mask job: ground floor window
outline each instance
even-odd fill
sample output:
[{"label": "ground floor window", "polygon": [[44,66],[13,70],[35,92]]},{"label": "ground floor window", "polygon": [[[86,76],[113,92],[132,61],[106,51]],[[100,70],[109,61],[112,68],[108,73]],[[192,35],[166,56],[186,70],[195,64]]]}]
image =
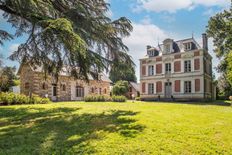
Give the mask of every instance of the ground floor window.
[{"label": "ground floor window", "polygon": [[192,91],[191,86],[191,81],[185,81],[184,84],[184,89],[185,93],[191,93],[191,89]]},{"label": "ground floor window", "polygon": [[148,94],[154,94],[154,84],[153,83],[149,83],[148,86]]},{"label": "ground floor window", "polygon": [[79,86],[77,86],[76,89],[76,97],[84,97],[84,88]]},{"label": "ground floor window", "polygon": [[57,85],[53,85],[52,88],[52,94],[55,98],[57,95]]}]

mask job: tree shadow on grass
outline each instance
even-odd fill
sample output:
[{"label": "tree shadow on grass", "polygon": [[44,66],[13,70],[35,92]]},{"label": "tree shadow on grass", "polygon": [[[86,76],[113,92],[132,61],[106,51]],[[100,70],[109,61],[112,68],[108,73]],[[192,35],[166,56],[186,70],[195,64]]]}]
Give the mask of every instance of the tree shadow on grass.
[{"label": "tree shadow on grass", "polygon": [[[33,108],[39,111],[35,113],[30,112],[31,109],[22,108],[18,109],[11,109],[6,108],[0,110],[0,116],[8,119],[9,120],[0,126],[0,151],[6,154],[53,154],[91,154],[97,151],[90,143],[94,141],[99,141],[103,139],[107,133],[116,133],[126,138],[133,138],[135,137],[144,130],[145,126],[138,124],[133,117],[138,114],[138,112],[118,110],[111,111],[107,111],[100,113],[86,113],[80,114],[77,112],[81,109],[67,108],[56,108],[48,110],[46,109],[41,109]],[[2,116],[4,112],[7,116]]]}]

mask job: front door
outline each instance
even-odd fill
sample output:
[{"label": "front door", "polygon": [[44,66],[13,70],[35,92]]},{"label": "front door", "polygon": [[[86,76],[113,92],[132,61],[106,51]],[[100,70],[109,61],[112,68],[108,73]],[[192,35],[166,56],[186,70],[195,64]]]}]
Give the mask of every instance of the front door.
[{"label": "front door", "polygon": [[171,98],[172,94],[172,83],[170,82],[166,82],[165,85],[165,98]]}]

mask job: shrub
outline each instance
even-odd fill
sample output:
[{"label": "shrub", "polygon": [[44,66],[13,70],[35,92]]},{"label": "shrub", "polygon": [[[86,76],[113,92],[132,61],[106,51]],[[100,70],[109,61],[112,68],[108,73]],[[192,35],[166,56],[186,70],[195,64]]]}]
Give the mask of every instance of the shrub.
[{"label": "shrub", "polygon": [[142,99],[140,97],[136,97],[135,99],[136,101],[140,101]]},{"label": "shrub", "polygon": [[114,102],[126,102],[127,98],[124,96],[113,96],[112,99]]},{"label": "shrub", "polygon": [[46,104],[50,102],[51,101],[47,98],[42,98],[38,96],[34,95],[33,94],[31,98],[27,96],[19,94],[11,93],[0,93],[0,105],[8,105],[29,104]]},{"label": "shrub", "polygon": [[112,91],[114,96],[115,95],[125,95],[129,90],[129,85],[127,81],[118,81],[119,82],[116,82],[115,86],[114,84]]},{"label": "shrub", "polygon": [[85,96],[84,99],[85,102],[102,102],[111,101],[111,98],[109,96],[101,95],[87,95],[89,96]]}]

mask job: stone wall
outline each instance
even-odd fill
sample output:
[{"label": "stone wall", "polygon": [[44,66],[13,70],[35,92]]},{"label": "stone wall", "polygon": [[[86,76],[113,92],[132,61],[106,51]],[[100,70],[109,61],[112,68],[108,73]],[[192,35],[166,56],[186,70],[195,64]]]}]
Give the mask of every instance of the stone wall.
[{"label": "stone wall", "polygon": [[[83,86],[87,93],[83,94],[86,96],[91,94],[93,95],[95,94],[110,95],[110,83],[108,82],[94,80],[90,80],[89,83],[85,83],[87,82],[81,80],[77,80],[71,77],[67,76],[61,76],[58,78],[58,82],[54,82],[56,81],[50,77],[52,76],[47,76],[46,79],[44,74],[40,72],[36,72],[31,69],[32,68],[28,66],[24,66],[21,68],[20,75],[20,81],[21,79],[20,87],[21,93],[27,95],[33,94],[38,95],[42,97],[46,97],[48,94],[48,96],[51,100],[58,101],[71,101],[72,97],[71,96],[76,94],[75,89],[73,89],[73,93],[71,88],[75,88],[77,86]],[[53,86],[56,86],[57,91],[57,95],[54,99],[52,92],[53,92]]]}]

